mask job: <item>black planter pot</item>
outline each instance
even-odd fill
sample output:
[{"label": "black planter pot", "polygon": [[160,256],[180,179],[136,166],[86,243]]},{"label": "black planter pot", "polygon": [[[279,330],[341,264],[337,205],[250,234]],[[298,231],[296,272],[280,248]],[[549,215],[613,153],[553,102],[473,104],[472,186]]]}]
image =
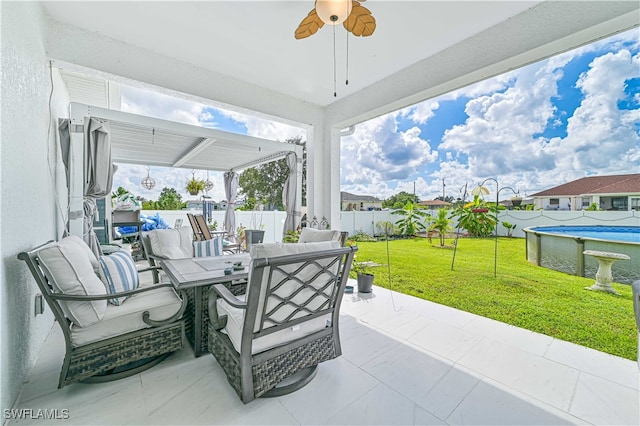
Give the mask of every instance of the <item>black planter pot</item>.
[{"label": "black planter pot", "polygon": [[357,277],[358,293],[371,293],[374,279],[374,275],[365,273],[358,273]]}]

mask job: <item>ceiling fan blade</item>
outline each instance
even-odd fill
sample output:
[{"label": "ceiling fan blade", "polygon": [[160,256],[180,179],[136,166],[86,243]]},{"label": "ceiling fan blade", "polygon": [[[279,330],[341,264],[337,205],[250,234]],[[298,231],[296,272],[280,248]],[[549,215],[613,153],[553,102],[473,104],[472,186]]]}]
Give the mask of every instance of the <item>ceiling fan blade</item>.
[{"label": "ceiling fan blade", "polygon": [[301,39],[306,38],[314,34],[321,28],[324,26],[324,23],[317,14],[314,7],[309,13],[302,21],[299,25],[295,31],[295,39]]},{"label": "ceiling fan blade", "polygon": [[352,11],[348,18],[344,21],[343,25],[345,29],[353,34],[352,35],[366,37],[372,35],[376,28],[376,21],[369,10],[363,6],[357,1],[353,0],[353,4]]}]

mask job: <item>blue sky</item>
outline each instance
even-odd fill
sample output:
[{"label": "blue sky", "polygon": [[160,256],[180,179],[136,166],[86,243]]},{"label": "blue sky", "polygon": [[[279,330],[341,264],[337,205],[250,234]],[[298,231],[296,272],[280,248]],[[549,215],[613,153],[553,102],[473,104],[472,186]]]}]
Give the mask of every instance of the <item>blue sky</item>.
[{"label": "blue sky", "polygon": [[[444,179],[446,195],[458,197],[461,187],[468,183],[471,188],[488,177],[498,178],[501,187],[510,186],[527,195],[588,175],[640,173],[640,30],[636,29],[513,71],[359,124],[352,136],[342,137],[341,160],[341,190],[384,198],[403,190],[416,193],[423,201],[442,194]],[[287,125],[137,89],[123,87],[123,110],[256,136],[281,140],[303,134],[301,129]],[[163,186],[173,186],[181,192],[191,171],[151,167],[151,174],[158,182],[156,189],[146,192],[138,183],[146,174],[146,167],[123,165],[115,177],[114,187],[121,185],[148,199],[155,199]],[[222,174],[210,172],[210,179],[216,184],[210,194],[215,199],[223,199]],[[198,176],[206,179],[206,171],[196,171]],[[512,196],[505,191],[500,198]]]}]

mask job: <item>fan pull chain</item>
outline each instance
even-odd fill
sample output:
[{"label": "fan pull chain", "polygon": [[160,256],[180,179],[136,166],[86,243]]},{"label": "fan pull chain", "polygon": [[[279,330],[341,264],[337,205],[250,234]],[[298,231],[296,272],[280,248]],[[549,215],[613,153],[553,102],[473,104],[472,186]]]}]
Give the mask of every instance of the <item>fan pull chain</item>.
[{"label": "fan pull chain", "polygon": [[349,31],[346,31],[346,78],[345,85],[349,85]]},{"label": "fan pull chain", "polygon": [[333,71],[334,91],[334,97],[337,97],[337,85],[336,80],[337,82],[336,71],[336,44],[335,25],[332,25],[333,29]]}]

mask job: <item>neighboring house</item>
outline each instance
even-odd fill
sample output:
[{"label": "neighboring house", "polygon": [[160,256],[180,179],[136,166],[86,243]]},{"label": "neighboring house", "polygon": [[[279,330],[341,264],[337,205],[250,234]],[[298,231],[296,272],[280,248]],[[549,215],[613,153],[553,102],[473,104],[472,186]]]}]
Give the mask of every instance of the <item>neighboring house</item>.
[{"label": "neighboring house", "polygon": [[436,209],[444,208],[448,208],[452,205],[450,204],[452,203],[440,200],[429,200],[425,201],[420,201],[417,205],[422,208],[427,209],[435,210]]},{"label": "neighboring house", "polygon": [[627,174],[625,175],[597,176],[585,177],[532,195],[536,209],[551,210],[586,210],[593,202],[602,210],[622,211],[633,210],[640,210],[640,174]]},{"label": "neighboring house", "polygon": [[[186,205],[186,210],[194,210],[203,211],[203,200],[187,200]],[[209,201],[208,199],[207,203],[211,206],[211,210],[226,210],[227,206],[226,199],[219,202]],[[236,203],[236,207],[238,207],[238,203]]]},{"label": "neighboring house", "polygon": [[373,196],[359,195],[349,193],[344,191],[340,193],[341,199],[341,211],[357,211],[382,210],[382,201]]}]

